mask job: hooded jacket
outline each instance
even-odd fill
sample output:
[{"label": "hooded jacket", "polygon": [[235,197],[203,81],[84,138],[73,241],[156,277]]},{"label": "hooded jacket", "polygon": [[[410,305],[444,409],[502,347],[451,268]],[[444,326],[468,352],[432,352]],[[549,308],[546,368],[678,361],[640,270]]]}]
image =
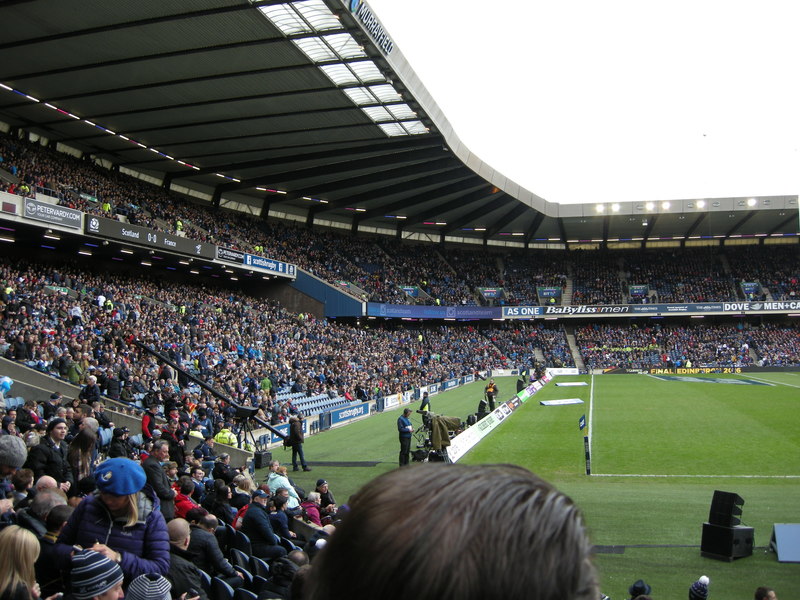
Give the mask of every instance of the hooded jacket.
[{"label": "hooded jacket", "polygon": [[149,573],[168,574],[170,562],[169,538],[165,520],[159,509],[158,499],[148,485],[137,494],[138,522],[131,527],[125,526],[125,518],[114,518],[96,494],[87,497],[77,506],[62,530],[57,540],[56,551],[61,568],[69,570],[71,553],[75,544],[88,549],[97,542],[104,544],[122,555],[120,565],[123,571],[126,584],[138,575]]}]

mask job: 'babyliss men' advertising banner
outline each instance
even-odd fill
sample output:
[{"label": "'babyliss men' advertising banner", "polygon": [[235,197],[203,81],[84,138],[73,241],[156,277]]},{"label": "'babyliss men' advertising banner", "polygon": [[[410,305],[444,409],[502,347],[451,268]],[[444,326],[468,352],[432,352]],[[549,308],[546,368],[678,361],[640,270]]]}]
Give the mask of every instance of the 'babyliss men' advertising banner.
[{"label": "'babyliss men' advertising banner", "polygon": [[800,299],[790,301],[773,301],[753,302],[745,301],[675,304],[594,305],[540,306],[515,306],[502,308],[502,317],[506,319],[522,319],[541,318],[553,316],[569,318],[608,316],[663,316],[676,314],[695,315],[720,314],[753,314],[786,313],[800,311]]}]

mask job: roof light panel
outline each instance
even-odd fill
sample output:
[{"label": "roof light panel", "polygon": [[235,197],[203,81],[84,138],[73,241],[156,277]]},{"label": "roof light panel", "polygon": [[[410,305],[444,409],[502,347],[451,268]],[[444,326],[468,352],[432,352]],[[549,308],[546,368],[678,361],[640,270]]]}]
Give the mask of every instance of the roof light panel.
[{"label": "roof light panel", "polygon": [[381,102],[385,103],[402,101],[402,97],[398,91],[390,84],[382,84],[378,85],[372,85],[368,87],[368,90]]},{"label": "roof light panel", "polygon": [[408,132],[398,123],[382,123],[377,125],[390,137],[408,135]]},{"label": "roof light panel", "polygon": [[376,65],[372,60],[366,60],[347,63],[362,83],[379,82],[384,82],[386,78],[380,71]]},{"label": "roof light panel", "polygon": [[425,134],[429,132],[428,128],[419,120],[413,121],[406,121],[402,123],[403,127],[409,135],[418,135]]},{"label": "roof light panel", "polygon": [[304,21],[296,11],[289,5],[271,5],[258,7],[259,9],[280,31],[286,35],[302,33],[310,33],[314,31],[311,25]]},{"label": "roof light panel", "polygon": [[371,119],[376,122],[385,121],[391,121],[396,120],[384,107],[376,106],[374,107],[365,107],[361,109]]},{"label": "roof light panel", "polygon": [[312,37],[310,38],[302,38],[293,40],[293,43],[314,62],[322,62],[336,60],[338,59],[337,55],[323,39],[318,37]]},{"label": "roof light panel", "polygon": [[337,34],[332,34],[321,37],[325,43],[329,45],[338,56],[345,59],[367,58],[367,55],[362,46],[348,33],[341,33]]},{"label": "roof light panel", "polygon": [[354,87],[352,88],[346,88],[342,90],[351,100],[354,104],[359,105],[374,103],[376,99],[369,93],[368,88],[362,87]]},{"label": "roof light panel", "polygon": [[344,64],[338,63],[337,64],[321,65],[319,67],[331,80],[335,84],[340,86],[356,84],[360,83],[354,72]]},{"label": "roof light panel", "polygon": [[407,104],[401,103],[403,104],[397,104],[386,106],[387,110],[391,113],[394,118],[398,120],[411,119],[415,119],[417,115]]},{"label": "roof light panel", "polygon": [[322,31],[341,28],[341,24],[339,20],[322,0],[304,0],[291,3],[291,7],[295,10],[317,31]]}]

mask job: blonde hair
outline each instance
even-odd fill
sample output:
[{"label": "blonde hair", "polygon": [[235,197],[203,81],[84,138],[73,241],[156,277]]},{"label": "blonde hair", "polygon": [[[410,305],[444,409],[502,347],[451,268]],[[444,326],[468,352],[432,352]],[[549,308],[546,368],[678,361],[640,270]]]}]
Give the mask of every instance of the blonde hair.
[{"label": "blonde hair", "polygon": [[239,490],[250,493],[255,490],[255,484],[248,474],[243,473],[238,475],[233,478],[233,482]]},{"label": "blonde hair", "polygon": [[128,519],[125,524],[125,527],[132,527],[137,524],[139,519],[138,502],[138,493],[128,495],[128,509],[127,511],[128,515]]},{"label": "blonde hair", "polygon": [[286,476],[287,474],[287,468],[284,466],[280,466],[275,469],[276,470],[274,471],[283,476]]},{"label": "blonde hair", "polygon": [[21,584],[30,589],[35,585],[35,577],[34,564],[39,555],[40,545],[35,535],[27,530],[15,525],[9,525],[0,532],[0,551],[5,557],[0,563],[0,590],[7,591],[12,591]]},{"label": "blonde hair", "polygon": [[132,527],[137,524],[139,519],[138,502],[138,493],[133,493],[135,494],[126,495],[126,504],[124,512],[127,517],[124,527]]}]

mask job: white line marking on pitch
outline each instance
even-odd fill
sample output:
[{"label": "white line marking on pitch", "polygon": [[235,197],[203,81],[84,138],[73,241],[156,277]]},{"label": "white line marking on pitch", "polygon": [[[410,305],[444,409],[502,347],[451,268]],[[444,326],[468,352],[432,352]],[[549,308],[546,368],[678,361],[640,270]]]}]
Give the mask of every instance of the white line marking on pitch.
[{"label": "white line marking on pitch", "polygon": [[745,375],[750,379],[764,383],[767,383],[773,385],[779,385],[786,386],[794,388],[800,388],[800,385],[797,385],[781,382],[755,377],[748,374]]},{"label": "white line marking on pitch", "polygon": [[594,388],[594,374],[592,374],[590,379],[589,416],[588,430],[589,444],[589,453],[591,458],[593,451],[593,447],[592,443],[593,439],[593,412],[594,404],[593,400]]},{"label": "white line marking on pitch", "polygon": [[800,479],[800,475],[701,475],[657,474],[600,474],[594,473],[590,476],[597,477],[619,477],[642,478],[709,478],[713,479],[720,478],[741,478],[754,479],[758,478],[779,479]]}]

